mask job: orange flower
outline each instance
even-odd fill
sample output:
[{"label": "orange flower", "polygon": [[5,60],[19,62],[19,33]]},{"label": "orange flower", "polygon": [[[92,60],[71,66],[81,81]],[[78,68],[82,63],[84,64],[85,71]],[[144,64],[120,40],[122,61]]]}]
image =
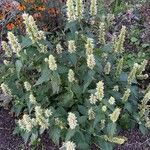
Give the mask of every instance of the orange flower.
[{"label": "orange flower", "polygon": [[13,30],[15,26],[13,23],[8,23],[6,26],[7,30]]},{"label": "orange flower", "polygon": [[34,19],[41,18],[42,17],[41,13],[34,13],[33,16]]},{"label": "orange flower", "polygon": [[58,15],[59,13],[57,9],[53,8],[49,8],[48,11],[49,14],[54,15]]},{"label": "orange flower", "polygon": [[45,9],[45,7],[43,6],[39,6],[38,5],[37,10],[42,11],[46,10]]},{"label": "orange flower", "polygon": [[21,4],[16,8],[20,11],[24,11],[26,9],[25,5]]},{"label": "orange flower", "polygon": [[23,21],[23,20],[22,16],[18,15],[17,16],[15,20],[15,23],[13,23],[17,26],[21,25]]},{"label": "orange flower", "polygon": [[4,19],[4,14],[2,13],[0,13],[0,20]]},{"label": "orange flower", "polygon": [[42,27],[42,30],[46,32],[48,31],[48,27],[45,25],[46,26]]}]

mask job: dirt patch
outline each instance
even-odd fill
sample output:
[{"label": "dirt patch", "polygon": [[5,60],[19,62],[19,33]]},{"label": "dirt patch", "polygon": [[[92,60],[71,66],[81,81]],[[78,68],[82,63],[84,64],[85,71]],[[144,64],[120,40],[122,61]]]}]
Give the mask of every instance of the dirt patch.
[{"label": "dirt patch", "polygon": [[23,142],[21,138],[17,136],[12,134],[13,131],[15,126],[15,122],[14,118],[13,118],[9,115],[9,111],[5,110],[2,108],[0,108],[0,150],[18,150],[21,148],[19,147],[23,145]]},{"label": "dirt patch", "polygon": [[146,135],[142,135],[142,133],[137,129],[136,129],[129,131],[125,131],[121,132],[121,135],[127,137],[128,139],[128,140],[125,144],[117,146],[115,149],[116,150],[150,150],[150,132]]}]

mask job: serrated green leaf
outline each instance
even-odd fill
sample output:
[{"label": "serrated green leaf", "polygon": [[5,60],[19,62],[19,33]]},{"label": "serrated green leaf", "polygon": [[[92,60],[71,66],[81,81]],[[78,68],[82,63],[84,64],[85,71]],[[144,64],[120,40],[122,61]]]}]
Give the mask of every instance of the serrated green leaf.
[{"label": "serrated green leaf", "polygon": [[51,75],[51,82],[53,93],[54,94],[59,92],[60,85],[61,83],[59,74],[57,72],[53,72],[53,75]]},{"label": "serrated green leaf", "polygon": [[21,61],[19,60],[17,60],[15,64],[16,68],[16,70],[18,78],[20,78],[20,73],[22,66],[23,66]]},{"label": "serrated green leaf", "polygon": [[94,71],[89,71],[84,80],[83,93],[85,92],[85,91],[91,83],[93,81],[93,77],[95,73]]},{"label": "serrated green leaf", "polygon": [[107,131],[108,135],[113,136],[116,132],[116,124],[114,123],[111,123],[107,124]]},{"label": "serrated green leaf", "polygon": [[36,80],[35,86],[39,85],[50,80],[50,70],[46,67],[42,70],[41,75],[37,81]]},{"label": "serrated green leaf", "polygon": [[69,129],[67,132],[66,136],[65,141],[68,141],[73,137],[75,133],[75,129]]},{"label": "serrated green leaf", "polygon": [[86,107],[82,106],[83,105],[78,105],[78,110],[82,115],[86,115],[87,114],[87,110]]},{"label": "serrated green leaf", "polygon": [[59,142],[61,130],[59,128],[55,127],[56,128],[52,128],[54,129],[50,131],[50,136],[51,138],[55,144],[59,145]]}]

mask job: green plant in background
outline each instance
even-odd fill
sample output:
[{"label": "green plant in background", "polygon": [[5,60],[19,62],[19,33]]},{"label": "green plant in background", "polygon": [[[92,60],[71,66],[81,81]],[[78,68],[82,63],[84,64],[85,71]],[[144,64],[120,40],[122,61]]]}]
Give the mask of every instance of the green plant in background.
[{"label": "green plant in background", "polygon": [[[143,94],[139,92],[136,83],[136,77],[143,77],[143,71],[145,70],[146,60],[142,63],[135,63],[133,67],[129,73],[124,72],[124,53],[123,45],[125,38],[126,28],[123,26],[118,37],[115,37],[115,40],[108,42],[105,38],[105,25],[101,23],[98,36],[93,33],[92,29],[92,25],[86,24],[84,18],[82,0],[75,4],[73,0],[67,0],[67,16],[68,22],[65,29],[65,34],[64,51],[60,44],[55,45],[56,53],[52,48],[46,38],[43,31],[39,31],[31,15],[23,14],[24,23],[26,27],[26,35],[21,42],[12,32],[8,32],[8,36],[9,44],[2,41],[2,46],[5,51],[5,68],[0,81],[3,93],[11,97],[12,109],[20,118],[17,122],[16,132],[21,134],[26,142],[30,141],[31,144],[36,145],[39,137],[46,129],[49,134],[51,139],[62,148],[66,147],[67,150],[82,149],[88,150],[93,143],[102,149],[113,149],[114,143],[119,144],[123,144],[127,139],[118,135],[119,128],[123,127],[123,117],[130,121],[133,125],[139,124],[142,128],[149,127],[148,113],[149,89]],[[96,0],[91,0],[90,13],[93,20],[96,20],[97,10]],[[60,138],[64,143],[60,143]]]}]

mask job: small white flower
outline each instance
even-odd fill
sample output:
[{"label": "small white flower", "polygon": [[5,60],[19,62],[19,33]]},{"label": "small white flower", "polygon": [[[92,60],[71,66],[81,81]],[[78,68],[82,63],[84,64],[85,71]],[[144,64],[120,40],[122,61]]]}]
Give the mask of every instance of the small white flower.
[{"label": "small white flower", "polygon": [[94,44],[93,45],[94,41],[92,38],[87,38],[86,44],[85,45],[86,51],[86,55],[89,55],[93,54]]},{"label": "small white flower", "polygon": [[69,69],[68,75],[68,79],[70,83],[71,82],[75,81],[74,73],[72,69]]},{"label": "small white flower", "polygon": [[52,110],[50,109],[46,109],[45,112],[45,116],[48,117],[52,116]]},{"label": "small white flower", "polygon": [[94,17],[97,15],[97,0],[91,0],[90,11],[91,16]]},{"label": "small white flower", "polygon": [[114,97],[111,96],[109,100],[108,99],[109,104],[113,105],[115,102],[115,101]]},{"label": "small white flower", "polygon": [[69,42],[68,40],[68,52],[71,53],[75,53],[76,51],[75,41],[74,40],[70,40]]},{"label": "small white flower", "polygon": [[11,57],[12,55],[12,50],[11,50],[9,45],[4,41],[2,41],[1,44],[3,50],[4,50],[7,57]]},{"label": "small white flower", "polygon": [[68,115],[68,119],[67,117],[68,123],[71,129],[75,129],[78,124],[77,123],[77,118],[74,113],[69,112]]},{"label": "small white flower", "polygon": [[72,141],[67,141],[65,144],[66,150],[75,150],[76,146],[75,143],[71,142]]},{"label": "small white flower", "polygon": [[20,55],[19,54],[21,50],[21,46],[19,42],[18,41],[17,37],[11,32],[8,32],[8,37],[9,43],[11,47],[11,48],[15,54],[16,53],[19,57]]},{"label": "small white flower", "polygon": [[102,111],[105,112],[106,112],[107,108],[106,106],[102,106]]},{"label": "small white flower", "polygon": [[0,87],[1,87],[2,91],[4,94],[9,96],[12,97],[12,93],[9,87],[7,87],[9,86],[4,83],[2,83]]},{"label": "small white flower", "polygon": [[75,8],[76,18],[80,20],[83,18],[83,10],[84,12],[83,0],[77,0],[75,1],[76,3]]},{"label": "small white flower", "polygon": [[120,108],[115,108],[115,109],[112,114],[109,115],[111,120],[112,120],[113,124],[114,123],[118,120],[121,110]]},{"label": "small white flower", "polygon": [[58,43],[56,46],[56,50],[58,54],[61,54],[63,49],[61,45],[61,44]]},{"label": "small white flower", "polygon": [[20,128],[25,130],[29,132],[31,131],[33,127],[32,120],[29,116],[30,115],[24,114],[22,119],[18,121],[19,126]]},{"label": "small white flower", "polygon": [[97,84],[96,91],[95,96],[96,94],[97,99],[101,101],[103,99],[104,95],[104,85],[103,81],[99,81]]},{"label": "small white flower", "polygon": [[95,59],[93,54],[91,54],[87,56],[87,65],[92,71],[93,69],[96,64]]},{"label": "small white flower", "polygon": [[23,23],[24,23],[26,27],[26,31],[29,37],[32,41],[32,43],[38,42],[38,41],[42,39],[46,39],[45,35],[43,31],[39,31],[37,26],[32,15],[30,15],[25,13],[22,15],[23,21],[24,19]]},{"label": "small white flower", "polygon": [[49,55],[48,63],[49,65],[50,70],[55,71],[53,70],[57,70],[57,66],[56,61],[53,55]]},{"label": "small white flower", "polygon": [[119,90],[119,86],[117,85],[113,87],[113,91],[114,91],[118,92]]},{"label": "small white flower", "polygon": [[43,114],[43,110],[42,110],[41,106],[35,106],[35,113],[36,117],[41,116]]},{"label": "small white flower", "polygon": [[91,93],[90,98],[89,100],[91,104],[96,104],[97,100],[98,101],[96,96],[93,94],[92,95]]},{"label": "small white flower", "polygon": [[94,113],[93,108],[90,108],[88,111],[88,116],[89,120],[93,120],[95,117],[95,111]]},{"label": "small white flower", "polygon": [[26,91],[30,91],[31,90],[31,86],[29,82],[25,81],[24,84],[24,88],[25,86]]},{"label": "small white flower", "polygon": [[36,104],[36,99],[32,93],[30,93],[29,98],[29,99],[32,104]]},{"label": "small white flower", "polygon": [[75,19],[75,13],[74,0],[67,0],[66,4],[67,8],[67,17],[69,22],[76,20]]},{"label": "small white flower", "polygon": [[104,68],[104,73],[107,75],[109,75],[111,70],[111,63],[109,62],[107,62]]}]

